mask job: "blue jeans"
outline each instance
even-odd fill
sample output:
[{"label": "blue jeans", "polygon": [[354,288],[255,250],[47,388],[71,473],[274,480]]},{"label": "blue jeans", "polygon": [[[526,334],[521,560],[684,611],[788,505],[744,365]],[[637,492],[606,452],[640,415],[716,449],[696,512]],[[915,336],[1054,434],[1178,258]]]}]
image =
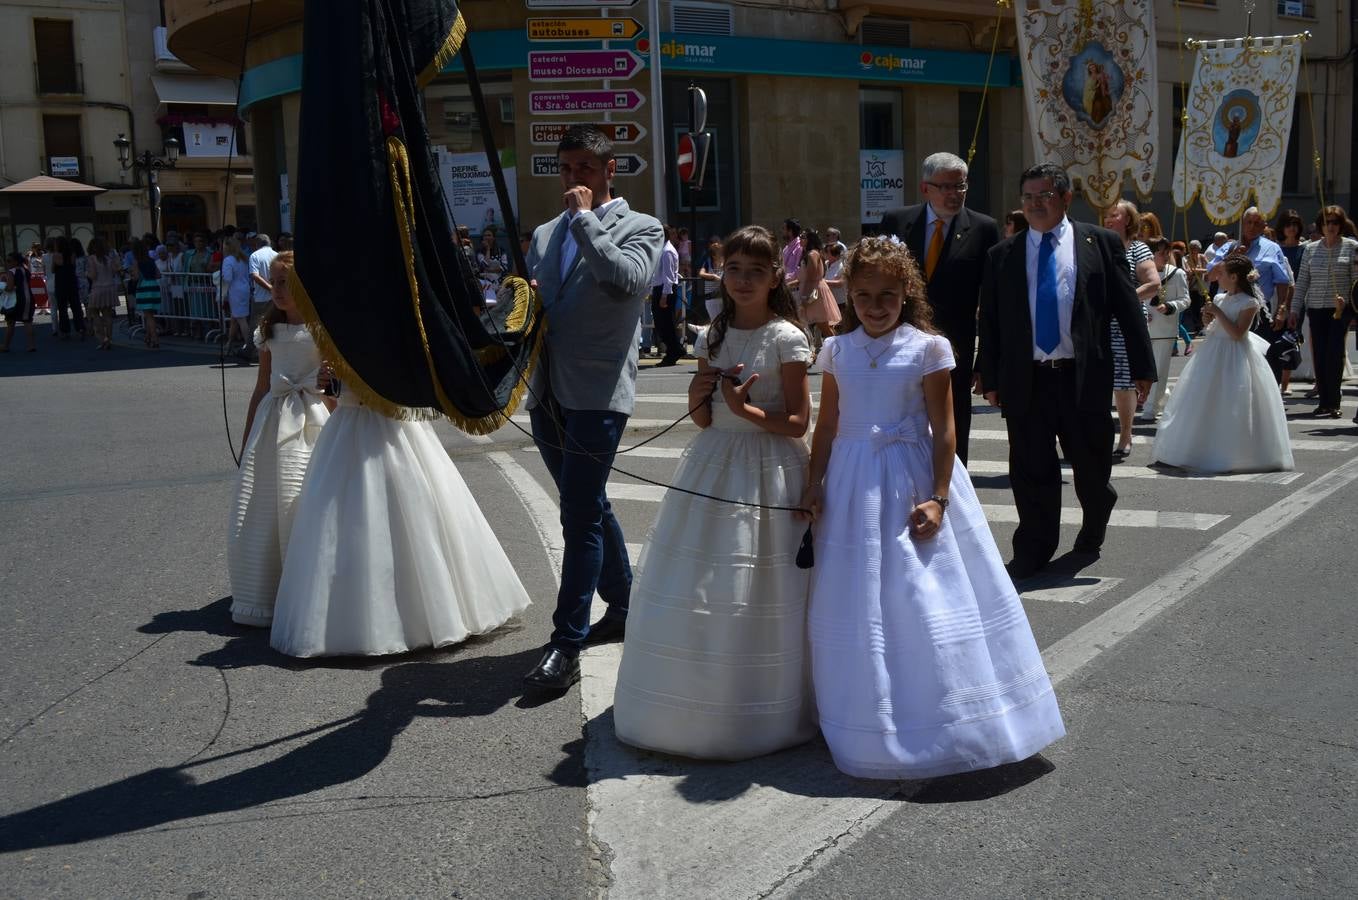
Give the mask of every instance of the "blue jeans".
[{"label": "blue jeans", "polygon": [[609,411],[579,411],[557,407],[565,436],[559,433],[546,407],[540,405],[530,410],[532,433],[540,454],[558,489],[564,540],[564,557],[550,645],[571,654],[579,653],[589,629],[591,603],[596,590],[608,606],[607,617],[626,619],[633,575],[623,535],[605,492],[610,469],[629,416]]}]

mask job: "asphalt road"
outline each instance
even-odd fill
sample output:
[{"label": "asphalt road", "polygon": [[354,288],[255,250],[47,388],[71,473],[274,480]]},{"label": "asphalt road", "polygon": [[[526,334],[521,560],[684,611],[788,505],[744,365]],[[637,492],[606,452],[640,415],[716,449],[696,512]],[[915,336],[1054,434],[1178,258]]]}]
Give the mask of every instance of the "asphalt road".
[{"label": "asphalt road", "polygon": [[[1112,530],[1103,558],[1086,570],[1025,585],[1025,605],[1058,686],[1069,735],[1032,763],[978,776],[902,785],[858,782],[836,774],[821,743],[734,766],[701,764],[628,750],[612,741],[608,706],[617,647],[589,651],[583,685],[551,703],[524,699],[518,682],[550,630],[556,515],[549,480],[525,436],[510,427],[479,441],[440,425],[446,445],[536,601],[518,623],[454,649],[375,661],[299,662],[272,653],[264,635],[229,623],[223,542],[233,475],[215,356],[124,347],[107,354],[42,333],[40,353],[0,356],[3,555],[0,618],[0,897],[468,896],[473,897],[1348,896],[1358,892],[1352,833],[1358,732],[1352,663],[1358,620],[1352,601],[1358,425],[1304,419],[1309,401],[1290,399],[1298,473],[1253,479],[1187,479],[1145,469],[1152,429],[1139,426],[1135,453],[1115,477],[1123,523]],[[1002,439],[973,441],[974,478],[1003,551],[1012,532]],[[684,368],[641,375],[638,438],[683,414]],[[657,490],[619,475],[613,495],[629,543],[642,544],[660,502]],[[694,428],[684,424],[619,465],[663,483]],[[224,372],[232,440],[238,445],[254,369],[228,364]],[[998,416],[978,414],[975,431],[1002,431]]]}]

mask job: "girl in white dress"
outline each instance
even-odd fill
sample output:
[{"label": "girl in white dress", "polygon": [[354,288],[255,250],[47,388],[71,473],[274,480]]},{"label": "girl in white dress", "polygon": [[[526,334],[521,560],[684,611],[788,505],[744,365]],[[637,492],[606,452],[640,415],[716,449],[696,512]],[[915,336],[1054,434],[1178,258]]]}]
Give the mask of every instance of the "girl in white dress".
[{"label": "girl in white dress", "polygon": [[1204,307],[1212,321],[1181,374],[1168,403],[1151,452],[1152,462],[1208,473],[1283,471],[1294,467],[1285,410],[1265,355],[1269,343],[1249,329],[1263,303],[1251,281],[1252,263],[1244,254],[1227,256],[1221,283],[1225,291]]},{"label": "girl in white dress", "polygon": [[863,778],[919,779],[991,767],[1025,759],[1065,734],[1056,699],[1020,600],[1006,572],[967,472],[956,458],[950,382],[954,361],[948,340],[933,329],[921,274],[905,246],[888,238],[866,238],[850,251],[844,268],[850,296],[845,334],[826,341],[820,356],[825,371],[812,451],[809,483],[801,503],[816,521],[815,565],[808,627],[821,729],[840,771]]},{"label": "girl in white dress", "polygon": [[806,742],[816,731],[804,635],[809,574],[795,565],[801,530],[790,511],[735,505],[723,499],[765,506],[794,507],[804,487],[808,452],[804,440],[810,413],[808,338],[797,324],[797,308],[786,286],[775,238],[766,229],[746,226],[725,239],[721,311],[694,346],[700,370],[689,386],[689,405],[701,430],[689,445],[674,478],[675,487],[707,496],[668,491],[641,559],[633,591],[615,697],[614,715],[617,738],[633,746],[698,758],[738,761]]},{"label": "girl in white dress", "polygon": [[275,598],[291,530],[295,502],[300,491],[313,448],[330,413],[317,382],[323,366],[319,353],[288,291],[286,275],[294,263],[291,252],[278,255],[271,270],[273,301],[253,335],[259,354],[257,382],[249,404],[235,494],[228,531],[227,558],[232,594],[231,616],[236,623],[266,627],[272,622]]},{"label": "girl in white dress", "polygon": [[530,600],[514,568],[428,420],[389,419],[340,390],[338,406],[318,439],[297,506],[293,535],[279,588],[270,642],[277,651],[294,657],[383,655],[458,643],[473,635],[490,632],[529,606]]}]

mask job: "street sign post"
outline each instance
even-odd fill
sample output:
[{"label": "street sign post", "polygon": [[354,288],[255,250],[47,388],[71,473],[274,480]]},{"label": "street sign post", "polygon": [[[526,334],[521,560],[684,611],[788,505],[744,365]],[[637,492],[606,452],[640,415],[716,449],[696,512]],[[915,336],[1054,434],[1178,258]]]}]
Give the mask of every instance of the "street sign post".
[{"label": "street sign post", "polygon": [[[614,144],[636,144],[647,135],[647,130],[638,123],[631,121],[612,121],[591,123],[604,132]],[[530,127],[530,139],[532,144],[551,146],[559,144],[568,129],[580,123],[562,122],[533,122]]]},{"label": "street sign post", "polygon": [[529,79],[533,81],[568,81],[610,79],[626,80],[633,77],[643,69],[643,63],[640,57],[628,50],[574,50],[570,51],[530,51],[528,55]]},{"label": "street sign post", "polygon": [[527,24],[528,41],[627,40],[634,38],[644,31],[644,26],[636,18],[529,18]]},{"label": "street sign post", "polygon": [[634,112],[644,105],[646,98],[635,89],[620,90],[542,91],[530,91],[530,111],[535,114],[613,112]]},{"label": "street sign post", "polygon": [[[616,175],[621,176],[639,175],[648,168],[647,161],[636,154],[619,154],[614,157],[617,163]],[[557,175],[559,170],[557,156],[549,154],[532,154],[530,169],[533,175],[548,177]]]}]

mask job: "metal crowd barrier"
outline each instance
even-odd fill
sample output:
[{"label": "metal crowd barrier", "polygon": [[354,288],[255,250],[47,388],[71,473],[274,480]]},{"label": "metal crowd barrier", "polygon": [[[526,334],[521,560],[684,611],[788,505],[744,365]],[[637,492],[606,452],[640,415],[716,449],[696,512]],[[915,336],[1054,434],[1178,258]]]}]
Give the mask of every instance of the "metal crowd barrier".
[{"label": "metal crowd barrier", "polygon": [[[223,307],[219,273],[166,272],[161,279],[161,304],[156,316],[157,324],[168,323],[172,331],[183,336],[190,336],[209,342],[217,340],[227,333],[226,313]],[[136,325],[129,333],[134,335],[140,332],[144,326]]]}]

